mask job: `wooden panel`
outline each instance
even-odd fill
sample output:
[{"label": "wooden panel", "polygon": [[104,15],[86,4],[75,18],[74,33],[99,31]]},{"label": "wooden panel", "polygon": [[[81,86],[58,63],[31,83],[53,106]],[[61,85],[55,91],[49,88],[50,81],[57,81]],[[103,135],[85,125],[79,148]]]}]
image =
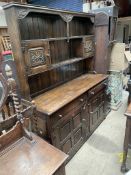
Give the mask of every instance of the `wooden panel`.
[{"label": "wooden panel", "polygon": [[50,44],[51,61],[52,64],[58,63],[59,62],[64,61],[69,59],[69,50],[68,46],[69,48],[69,43],[65,40],[62,40],[58,41],[51,41]]},{"label": "wooden panel", "polygon": [[[9,169],[11,174],[15,175],[19,174],[22,175],[27,173],[30,174],[35,175],[39,173],[39,175],[43,175],[41,174],[48,175],[52,175],[61,167],[67,158],[68,156],[66,155],[62,152],[46,142],[44,140],[33,134],[32,134],[35,144],[31,142],[24,137],[23,137],[12,145],[0,155],[0,168],[3,175],[6,175],[7,173],[7,169]],[[20,161],[22,164],[22,166],[20,166]]]},{"label": "wooden panel", "polygon": [[95,49],[94,38],[93,36],[91,37],[84,37],[83,40],[84,48],[83,46],[84,57],[87,58],[92,56],[96,53],[94,53]]},{"label": "wooden panel", "polygon": [[64,153],[69,154],[70,151],[72,147],[72,142],[70,137],[69,140],[68,140],[61,146],[61,150],[62,149]]},{"label": "wooden panel", "polygon": [[81,127],[79,130],[78,129],[74,135],[74,144],[77,144],[83,136]]},{"label": "wooden panel", "polygon": [[4,51],[4,50],[2,43],[2,39],[1,41],[2,38],[1,37],[7,35],[8,35],[7,28],[0,28],[0,47],[0,51]]},{"label": "wooden panel", "polygon": [[71,130],[70,121],[66,122],[68,123],[63,124],[63,126],[61,126],[60,131],[60,136],[61,142],[63,140],[70,134]]},{"label": "wooden panel", "polygon": [[[32,96],[35,96],[42,93],[59,85],[73,79],[74,78],[79,76],[85,72],[85,68],[84,61],[79,61],[81,62],[71,63],[73,64],[64,65],[60,67],[52,69],[53,70],[48,71],[38,74],[28,77],[28,81],[30,88],[30,92]],[[36,82],[35,84],[33,83]]]},{"label": "wooden panel", "polygon": [[[53,130],[51,130],[51,132],[52,138],[56,138],[52,140],[54,145],[66,153],[67,153],[70,155],[70,159],[71,157],[77,151],[79,146],[83,143],[85,135],[84,132],[82,122],[82,112],[83,108],[81,106],[77,106],[79,107],[72,109],[72,111],[68,112],[57,121],[56,120],[56,124],[53,126]],[[53,118],[53,116],[50,117]]]},{"label": "wooden panel", "polygon": [[32,13],[29,13],[27,17],[19,21],[21,36],[22,40],[40,39],[48,38],[65,37],[66,35],[66,24],[59,15],[45,14],[43,15],[39,13],[35,13],[31,12]]},{"label": "wooden panel", "polygon": [[98,125],[99,111],[98,110],[94,112],[90,112],[90,131],[93,132],[96,128]]},{"label": "wooden panel", "polygon": [[82,39],[72,39],[71,41],[70,39],[69,46],[69,57],[72,58],[83,57],[83,43]]},{"label": "wooden panel", "polygon": [[110,60],[108,57],[107,52],[108,54],[108,45],[109,41],[108,30],[108,26],[106,25],[104,26],[96,26],[95,32],[96,34],[96,44],[97,42],[95,49],[96,49],[95,60],[95,71],[98,73],[102,73],[106,74],[109,68],[109,64]]},{"label": "wooden panel", "polygon": [[90,121],[90,128],[91,132],[93,132],[105,117],[105,104],[106,106],[105,102],[106,104],[105,100],[106,101],[105,97],[104,93],[105,95],[105,89],[104,89],[97,94],[97,95],[90,99],[89,103],[88,101],[89,105],[89,109]]},{"label": "wooden panel", "polygon": [[93,24],[89,18],[84,18],[74,17],[72,21],[70,23],[70,27],[69,25],[70,29],[70,36],[87,35],[87,34],[89,35],[93,33]]},{"label": "wooden panel", "polygon": [[73,127],[74,129],[78,127],[80,125],[81,121],[80,113],[74,117],[73,120]]},{"label": "wooden panel", "polygon": [[28,74],[32,74],[38,70],[39,70],[39,67],[42,66],[42,70],[46,69],[50,63],[50,56],[49,43],[48,41],[44,41],[38,40],[38,41],[33,43],[33,42],[29,41],[31,42],[25,42],[22,44],[24,60],[26,71]]}]

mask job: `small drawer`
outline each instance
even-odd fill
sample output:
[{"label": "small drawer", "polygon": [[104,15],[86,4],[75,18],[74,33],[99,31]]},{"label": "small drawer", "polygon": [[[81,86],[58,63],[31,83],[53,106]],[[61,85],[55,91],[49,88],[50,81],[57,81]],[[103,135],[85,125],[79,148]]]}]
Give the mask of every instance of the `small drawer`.
[{"label": "small drawer", "polygon": [[93,97],[95,95],[99,92],[107,87],[107,81],[103,81],[103,82],[99,84],[90,90],[88,91],[88,95],[89,97]]},{"label": "small drawer", "polygon": [[82,108],[80,107],[83,106],[83,105],[86,101],[86,94],[84,94],[82,95],[68,104],[67,105],[56,112],[51,116],[51,120],[52,124],[54,124],[59,120],[60,120],[64,117],[66,117],[68,113],[75,111],[74,109],[78,108]]}]

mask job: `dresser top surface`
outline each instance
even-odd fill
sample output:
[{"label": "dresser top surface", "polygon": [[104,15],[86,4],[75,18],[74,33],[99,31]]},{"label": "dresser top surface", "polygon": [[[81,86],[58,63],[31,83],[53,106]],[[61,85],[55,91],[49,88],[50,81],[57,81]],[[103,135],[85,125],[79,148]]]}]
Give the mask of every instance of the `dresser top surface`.
[{"label": "dresser top surface", "polygon": [[6,175],[10,172],[11,175],[26,175],[24,174],[33,175],[50,175],[54,174],[57,169],[62,165],[67,158],[67,155],[45,141],[43,140],[39,137],[33,134],[34,142],[31,142],[24,137],[22,138],[6,149],[2,155],[0,155],[0,174],[5,175]]},{"label": "dresser top surface", "polygon": [[50,115],[57,111],[61,108],[87,91],[96,85],[104,80],[108,77],[107,75],[99,74],[85,74],[71,81],[60,86],[49,91],[34,98],[35,103],[37,107],[37,110],[45,114]]}]

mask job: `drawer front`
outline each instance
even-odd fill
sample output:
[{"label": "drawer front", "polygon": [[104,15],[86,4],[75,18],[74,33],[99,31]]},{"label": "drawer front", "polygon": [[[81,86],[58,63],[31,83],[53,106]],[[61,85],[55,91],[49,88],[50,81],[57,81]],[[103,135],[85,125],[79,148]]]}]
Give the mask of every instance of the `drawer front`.
[{"label": "drawer front", "polygon": [[107,88],[107,80],[106,80],[102,82],[90,90],[88,92],[88,97],[91,98],[98,93],[103,90]]},{"label": "drawer front", "polygon": [[86,96],[87,98],[86,94],[85,94],[81,95],[81,96],[74,100],[70,103],[58,111],[54,114],[52,115],[50,119],[51,119],[51,125],[54,126],[59,120],[63,120],[61,119],[66,116],[68,112],[69,114],[71,112],[76,108],[80,108],[82,105],[83,107],[83,105],[86,101]]}]

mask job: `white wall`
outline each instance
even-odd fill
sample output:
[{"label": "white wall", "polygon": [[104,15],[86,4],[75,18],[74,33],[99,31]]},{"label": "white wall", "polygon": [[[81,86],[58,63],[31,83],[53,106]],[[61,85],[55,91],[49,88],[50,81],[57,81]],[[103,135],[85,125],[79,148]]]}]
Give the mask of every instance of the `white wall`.
[{"label": "white wall", "polygon": [[4,10],[3,11],[2,5],[5,5],[5,3],[0,2],[0,27],[7,27],[7,23],[6,22]]},{"label": "white wall", "polygon": [[121,21],[117,23],[116,37],[117,41],[119,42],[123,42],[123,33],[124,25],[129,25],[129,36],[131,36],[131,20],[126,21],[125,19],[125,21]]}]

